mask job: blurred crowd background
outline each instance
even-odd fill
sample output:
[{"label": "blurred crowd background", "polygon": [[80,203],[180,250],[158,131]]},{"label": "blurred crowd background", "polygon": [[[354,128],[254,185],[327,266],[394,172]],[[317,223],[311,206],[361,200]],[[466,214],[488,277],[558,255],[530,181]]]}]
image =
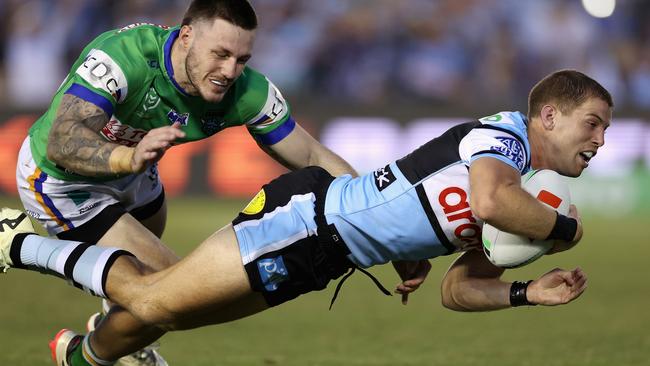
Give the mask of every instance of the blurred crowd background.
[{"label": "blurred crowd background", "polygon": [[[557,68],[577,68],[596,78],[613,93],[618,110],[650,111],[650,0],[619,0],[613,16],[602,19],[589,16],[577,0],[251,0],[261,22],[251,65],[266,74],[289,97],[325,98],[343,103],[374,105],[407,101],[463,108],[479,104],[499,109],[508,108],[516,101],[520,104],[535,81]],[[36,110],[45,106],[86,43],[105,30],[139,22],[174,25],[180,22],[189,0],[0,0],[0,96],[0,108]]]}]

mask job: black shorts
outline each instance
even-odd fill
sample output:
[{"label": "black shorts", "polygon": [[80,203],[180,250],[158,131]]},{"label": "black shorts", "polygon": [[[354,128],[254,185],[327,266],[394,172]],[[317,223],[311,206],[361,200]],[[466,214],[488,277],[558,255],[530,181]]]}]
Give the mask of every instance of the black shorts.
[{"label": "black shorts", "polygon": [[134,218],[140,222],[153,216],[161,209],[165,201],[164,188],[156,199],[144,205],[131,210],[127,211],[122,204],[118,203],[113,204],[106,207],[98,214],[87,222],[75,228],[57,234],[58,238],[63,240],[80,241],[94,244],[126,213],[131,214]]},{"label": "black shorts", "polygon": [[324,289],[330,280],[340,277],[353,265],[347,258],[349,251],[333,226],[327,224],[323,213],[326,193],[330,183],[334,178],[321,167],[310,167],[283,175],[263,186],[261,191],[232,223],[238,239],[243,262],[253,290],[261,292],[270,306],[275,306],[307,292]]}]

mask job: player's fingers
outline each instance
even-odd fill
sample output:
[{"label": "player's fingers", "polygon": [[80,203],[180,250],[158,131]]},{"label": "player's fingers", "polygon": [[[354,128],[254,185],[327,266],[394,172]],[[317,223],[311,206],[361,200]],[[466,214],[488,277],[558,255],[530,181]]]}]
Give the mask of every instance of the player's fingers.
[{"label": "player's fingers", "polygon": [[416,279],[411,279],[407,280],[402,283],[403,285],[409,287],[413,287],[417,288],[418,287],[424,282],[424,278],[414,278]]},{"label": "player's fingers", "polygon": [[573,285],[575,282],[572,272],[564,271],[559,271],[561,272],[557,272],[557,275],[561,276],[561,277],[565,283],[569,286],[573,286]]}]

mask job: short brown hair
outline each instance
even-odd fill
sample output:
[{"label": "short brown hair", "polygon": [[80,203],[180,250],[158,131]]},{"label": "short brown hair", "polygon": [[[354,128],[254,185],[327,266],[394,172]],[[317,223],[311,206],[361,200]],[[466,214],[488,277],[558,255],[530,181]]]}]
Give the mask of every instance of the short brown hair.
[{"label": "short brown hair", "polygon": [[254,10],[250,3],[246,0],[193,0],[184,16],[181,25],[189,25],[199,20],[212,19],[223,19],[237,26],[246,30],[253,30],[257,28],[257,18]]},{"label": "short brown hair", "polygon": [[529,94],[528,103],[528,115],[529,119],[538,115],[545,104],[552,103],[556,104],[562,113],[568,114],[581,105],[588,99],[592,97],[598,98],[606,102],[610,108],[613,107],[613,101],[609,92],[601,85],[596,81],[588,76],[576,70],[562,70],[553,73],[545,77],[534,86]]}]

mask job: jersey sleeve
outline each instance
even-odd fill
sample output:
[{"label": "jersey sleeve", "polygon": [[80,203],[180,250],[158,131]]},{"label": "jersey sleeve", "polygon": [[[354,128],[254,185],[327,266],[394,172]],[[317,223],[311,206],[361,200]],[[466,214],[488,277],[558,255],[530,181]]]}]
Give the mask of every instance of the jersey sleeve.
[{"label": "jersey sleeve", "polygon": [[468,133],[461,141],[459,146],[459,150],[461,158],[468,166],[478,159],[487,157],[497,159],[509,165],[521,173],[524,173],[530,165],[530,149],[527,137],[525,117],[517,112],[503,112],[496,115],[480,119],[481,124]]},{"label": "jersey sleeve", "polygon": [[280,141],[292,132],[296,124],[290,113],[290,107],[277,87],[267,78],[251,69],[247,69],[248,77],[249,89],[244,98],[244,110],[241,114],[243,118],[244,123],[251,134],[257,141],[265,145],[272,145]]},{"label": "jersey sleeve", "polygon": [[118,36],[114,36],[106,39],[96,44],[88,51],[83,60],[72,71],[67,82],[68,86],[64,93],[74,95],[103,109],[109,117],[113,115],[114,108],[125,101],[128,97],[130,85],[134,86],[142,84],[143,78],[147,71],[143,66],[147,67],[143,56],[139,54],[137,46],[133,45],[128,41]]}]

